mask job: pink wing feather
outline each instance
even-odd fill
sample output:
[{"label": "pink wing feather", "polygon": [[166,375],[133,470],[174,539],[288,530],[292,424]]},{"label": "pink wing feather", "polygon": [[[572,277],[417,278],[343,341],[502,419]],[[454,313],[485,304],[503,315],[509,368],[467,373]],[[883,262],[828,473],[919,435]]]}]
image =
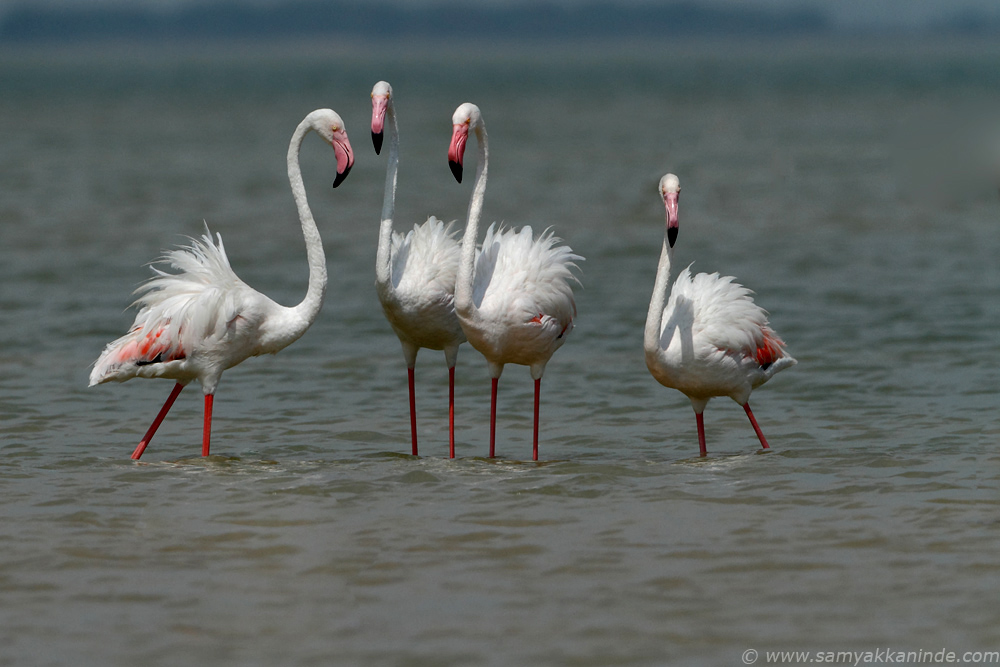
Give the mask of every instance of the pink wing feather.
[{"label": "pink wing feather", "polygon": [[[200,239],[191,239],[190,245],[167,252],[160,261],[180,270],[176,274],[154,269],[155,276],[141,286],[137,291],[140,295],[134,304],[141,307],[128,333],[108,344],[95,365],[90,376],[90,386],[109,381],[124,381],[139,376],[165,376],[165,363],[186,359],[202,341],[211,338],[233,315],[232,294],[244,285],[232,271],[220,237],[214,243],[206,228],[206,235]],[[169,370],[170,377],[181,379],[180,369]]]}]

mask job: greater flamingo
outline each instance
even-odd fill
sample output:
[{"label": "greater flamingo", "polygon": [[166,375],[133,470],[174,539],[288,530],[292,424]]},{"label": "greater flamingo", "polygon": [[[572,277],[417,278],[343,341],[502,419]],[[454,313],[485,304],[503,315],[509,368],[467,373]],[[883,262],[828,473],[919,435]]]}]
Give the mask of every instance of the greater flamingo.
[{"label": "greater flamingo", "polygon": [[209,456],[213,399],[222,372],[253,356],[277,352],[301,337],[317,317],[323,301],[327,283],[326,261],[321,239],[309,207],[299,165],[299,151],[305,135],[312,129],[334,148],[337,165],[335,188],[347,177],[355,158],[341,117],[330,109],[321,109],[309,113],[293,132],[287,155],[287,172],[305,238],[309,270],[306,298],[295,307],[284,307],[249,287],[232,271],[219,234],[215,243],[207,229],[201,240],[192,239],[189,246],[169,251],[160,259],[178,271],[172,274],[153,268],[156,275],[137,290],[139,311],[128,333],[107,345],[90,374],[90,386],[110,381],[124,382],[134,377],[175,379],[176,383],[170,395],[132,455],[132,459],[139,459],[181,390],[192,380],[199,380],[205,397],[202,456]]},{"label": "greater flamingo", "polygon": [[538,461],[540,384],[547,362],[572,331],[576,310],[572,289],[574,261],[583,260],[548,231],[536,239],[528,225],[519,230],[488,227],[481,249],[477,254],[476,245],[488,171],[488,139],[480,109],[474,104],[464,103],[453,114],[453,132],[448,154],[450,169],[461,184],[464,153],[470,132],[475,134],[478,145],[476,180],[470,200],[467,225],[463,238],[455,295],[455,309],[469,343],[486,358],[492,376],[489,457],[495,457],[495,441],[498,381],[506,363],[527,365],[534,380],[534,421],[532,455]]},{"label": "greater flamingo", "polygon": [[678,206],[680,187],[678,177],[667,173],[660,181],[659,189],[666,208],[666,230],[644,332],[645,362],[653,377],[664,386],[677,389],[689,397],[694,409],[701,457],[706,455],[703,412],[709,400],[716,396],[729,396],[743,407],[763,448],[768,449],[768,444],[748,404],[751,391],[766,382],[776,373],[795,364],[796,360],[785,352],[784,343],[768,325],[766,312],[752,300],[750,290],[734,282],[734,277],[700,273],[692,277],[688,266],[679,273],[667,298],[674,245],[678,234]]},{"label": "greater flamingo", "polygon": [[418,453],[415,401],[414,367],[419,348],[443,350],[449,374],[449,455],[454,459],[454,374],[459,347],[466,339],[455,313],[454,302],[455,283],[460,253],[451,223],[446,224],[432,216],[421,225],[416,225],[405,236],[393,232],[393,222],[398,163],[399,140],[392,89],[386,81],[380,81],[373,87],[371,132],[376,153],[380,153],[386,120],[389,126],[390,145],[376,265],[376,289],[386,317],[400,341],[407,366],[412,452],[415,457]]}]

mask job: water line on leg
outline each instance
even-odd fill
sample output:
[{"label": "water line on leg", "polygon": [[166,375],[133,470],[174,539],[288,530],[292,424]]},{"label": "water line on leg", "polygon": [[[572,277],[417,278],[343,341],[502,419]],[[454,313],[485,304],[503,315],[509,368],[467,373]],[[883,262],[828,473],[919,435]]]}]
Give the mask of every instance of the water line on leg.
[{"label": "water line on leg", "polygon": [[455,459],[455,445],[454,422],[454,402],[455,380],[455,366],[449,367],[449,452],[450,458]]},{"label": "water line on leg", "polygon": [[496,426],[497,404],[498,382],[499,378],[492,378],[491,393],[490,435],[489,458],[495,458],[495,444]]},{"label": "water line on leg", "polygon": [[540,399],[540,388],[541,378],[535,379],[534,410],[533,444],[532,450],[533,460],[538,461],[538,447],[539,425]]},{"label": "water line on leg", "polygon": [[417,431],[416,417],[415,410],[415,372],[413,367],[408,367],[408,374],[409,407],[410,413],[411,437],[412,444],[411,451],[413,456],[418,456]]},{"label": "water line on leg", "polygon": [[751,410],[748,402],[743,405],[744,409],[761,444],[763,449],[769,449],[769,446],[753,414]]},{"label": "water line on leg", "polygon": [[185,385],[176,383],[167,399],[151,425],[130,457],[134,460],[138,460],[141,456],[172,406],[178,395]]},{"label": "water line on leg", "polygon": [[704,458],[707,454],[707,450],[704,427],[703,413],[698,412],[696,415],[696,421],[698,433],[699,447],[700,456]]},{"label": "water line on leg", "polygon": [[212,423],[212,417],[214,398],[214,394],[205,394],[205,409],[203,433],[203,439],[202,456],[205,457],[209,456],[210,448],[210,442]]}]

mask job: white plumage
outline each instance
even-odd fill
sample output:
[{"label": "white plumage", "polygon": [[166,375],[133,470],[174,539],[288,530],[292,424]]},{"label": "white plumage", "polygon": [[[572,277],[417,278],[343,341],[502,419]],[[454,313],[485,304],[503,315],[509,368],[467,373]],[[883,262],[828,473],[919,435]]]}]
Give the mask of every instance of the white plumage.
[{"label": "white plumage", "polygon": [[505,363],[528,365],[535,384],[533,459],[538,460],[538,438],[540,383],[546,364],[572,331],[576,310],[572,289],[574,262],[583,260],[548,231],[536,238],[528,225],[519,231],[490,226],[479,252],[476,245],[488,171],[488,139],[480,110],[476,105],[466,103],[459,106],[453,115],[453,132],[449,150],[449,164],[457,180],[461,183],[465,148],[471,131],[475,135],[479,146],[476,180],[470,200],[467,225],[462,242],[462,253],[456,285],[455,306],[460,323],[471,345],[486,357],[492,378],[490,440],[490,457],[495,456],[495,437],[497,385]]},{"label": "white plumage", "polygon": [[261,324],[280,315],[282,307],[243,283],[231,269],[220,235],[215,244],[207,230],[201,240],[191,238],[189,246],[167,252],[158,260],[178,271],[171,274],[153,266],[155,275],[137,290],[139,296],[132,305],[140,309],[128,334],[108,344],[91,372],[90,386],[110,381],[124,382],[134,377],[163,377],[185,382],[199,378],[207,393],[213,393],[222,372],[248,357],[277,350],[267,340]]},{"label": "white plumage", "polygon": [[548,230],[536,239],[530,226],[525,226],[518,230],[490,225],[476,259],[472,289],[472,309],[465,325],[472,345],[484,355],[492,366],[499,364],[495,377],[499,377],[503,364],[510,363],[530,366],[533,378],[540,378],[550,357],[564,342],[573,328],[576,309],[571,285],[576,279],[572,272],[576,260],[582,259],[567,246],[557,244],[561,241]]},{"label": "white plumage", "polygon": [[330,109],[320,109],[307,115],[293,133],[287,156],[288,175],[306,243],[309,266],[309,283],[305,299],[295,307],[284,307],[246,285],[231,269],[220,235],[214,242],[209,231],[200,239],[190,239],[189,245],[165,253],[159,261],[175,270],[171,273],[154,267],[154,277],[140,287],[134,305],[140,307],[129,333],[107,345],[90,374],[90,386],[111,381],[124,382],[134,377],[174,379],[177,384],[131,457],[138,460],[182,388],[194,379],[200,381],[205,397],[205,416],[203,434],[203,456],[209,453],[213,397],[223,372],[250,357],[278,351],[298,339],[318,316],[326,290],[327,272],[321,240],[307,201],[298,161],[299,148],[306,133],[312,129],[334,148],[337,164],[336,188],[353,166],[353,153],[341,117]]},{"label": "white plumage", "polygon": [[700,451],[704,457],[706,450],[702,413],[709,400],[716,396],[728,396],[743,406],[764,449],[769,447],[747,403],[751,392],[778,372],[797,363],[785,351],[783,342],[769,326],[765,311],[753,301],[750,290],[737,283],[733,277],[702,273],[692,276],[688,267],[681,271],[667,296],[673,247],[679,229],[677,212],[680,188],[677,177],[668,173],[660,180],[660,191],[666,207],[666,232],[646,323],[644,342],[646,363],[653,377],[665,386],[677,389],[689,397],[696,414]]},{"label": "white plumage", "polygon": [[418,454],[415,405],[414,368],[419,348],[443,350],[449,371],[449,453],[454,458],[454,372],[459,347],[466,339],[455,313],[454,294],[460,251],[452,223],[445,224],[433,216],[404,235],[392,230],[398,165],[398,132],[392,88],[386,81],[380,81],[372,89],[372,136],[376,151],[380,153],[386,120],[390,130],[390,153],[388,162],[376,268],[376,288],[385,315],[400,341],[408,371],[412,455]]},{"label": "white plumage", "polygon": [[385,314],[400,340],[414,347],[448,351],[446,357],[456,356],[458,347],[465,339],[454,311],[454,289],[460,249],[455,237],[454,223],[445,223],[432,216],[424,223],[416,226],[405,235],[393,232],[391,255],[391,271],[389,288],[378,292]]}]

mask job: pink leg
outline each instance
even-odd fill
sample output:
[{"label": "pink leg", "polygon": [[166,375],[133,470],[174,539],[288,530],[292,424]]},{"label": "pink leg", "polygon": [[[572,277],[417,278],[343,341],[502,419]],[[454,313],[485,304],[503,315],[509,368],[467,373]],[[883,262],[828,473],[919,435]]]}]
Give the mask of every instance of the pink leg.
[{"label": "pink leg", "polygon": [[214,398],[214,394],[207,394],[205,397],[205,409],[203,433],[203,446],[202,453],[203,457],[209,456],[210,448],[210,439],[212,420],[212,414]]},{"label": "pink leg", "polygon": [[696,413],[696,419],[699,444],[700,456],[705,457],[707,454],[706,442],[704,428],[703,413]]},{"label": "pink leg", "polygon": [[408,378],[409,400],[412,450],[412,455],[417,456],[418,452],[417,437],[417,430],[415,408],[415,379],[414,368],[408,368]]},{"label": "pink leg", "polygon": [[748,403],[743,405],[743,406],[746,413],[763,448],[768,450],[769,446],[752,412]]},{"label": "pink leg", "polygon": [[490,432],[490,439],[489,458],[495,458],[495,442],[496,426],[497,402],[498,378],[492,378],[491,399]]},{"label": "pink leg", "polygon": [[176,399],[184,385],[176,383],[157,416],[131,456],[132,460],[138,460],[141,456]]},{"label": "pink leg", "polygon": [[453,366],[449,368],[449,446],[450,458],[455,458],[454,414],[454,389],[455,367]]},{"label": "pink leg", "polygon": [[538,461],[538,444],[539,422],[540,400],[540,386],[541,378],[537,378],[535,382],[534,409],[534,420],[533,443],[533,460]]}]

